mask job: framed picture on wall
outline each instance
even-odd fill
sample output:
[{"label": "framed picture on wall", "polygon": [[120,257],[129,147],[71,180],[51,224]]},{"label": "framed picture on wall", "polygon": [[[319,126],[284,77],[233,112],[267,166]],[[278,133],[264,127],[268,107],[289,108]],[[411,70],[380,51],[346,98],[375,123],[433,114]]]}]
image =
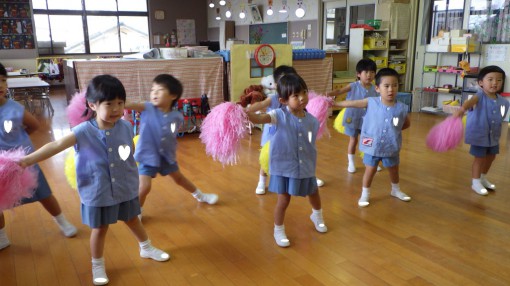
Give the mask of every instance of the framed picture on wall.
[{"label": "framed picture on wall", "polygon": [[257,5],[253,4],[248,6],[251,16],[251,20],[252,24],[258,24],[263,23],[263,20],[260,12]]}]

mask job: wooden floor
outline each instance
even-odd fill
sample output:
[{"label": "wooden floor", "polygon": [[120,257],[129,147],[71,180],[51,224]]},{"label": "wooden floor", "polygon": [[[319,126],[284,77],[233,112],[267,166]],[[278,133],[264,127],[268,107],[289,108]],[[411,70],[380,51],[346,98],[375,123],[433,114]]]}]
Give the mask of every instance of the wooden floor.
[{"label": "wooden floor", "polygon": [[[509,157],[508,144],[503,147],[488,176],[498,187],[498,191],[483,197],[470,190],[470,168],[472,161],[466,145],[442,155],[425,149],[424,140],[428,129],[443,118],[432,115],[412,113],[412,127],[405,131],[400,169],[402,190],[412,196],[412,202],[404,203],[390,196],[390,183],[386,169],[377,174],[372,187],[371,205],[361,209],[357,205],[364,170],[361,159],[357,158],[358,173],[347,174],[347,138],[337,133],[319,142],[318,176],[327,183],[320,189],[325,219],[329,230],[326,234],[316,232],[309,218],[311,207],[305,198],[294,198],[289,206],[285,223],[291,246],[285,250],[276,246],[273,237],[273,211],[277,197],[272,194],[257,196],[254,192],[258,177],[259,130],[242,142],[239,165],[223,167],[205,155],[204,148],[195,133],[179,139],[178,159],[182,172],[205,192],[214,192],[220,195],[219,204],[211,206],[198,203],[187,193],[179,188],[168,178],[157,178],[144,210],[144,224],[154,244],[170,252],[172,257],[169,262],[161,263],[140,258],[136,240],[122,223],[112,225],[107,236],[105,256],[110,285],[383,285],[510,285],[510,226]],[[26,205],[6,213],[6,231],[13,245],[0,251],[0,285],[91,285],[91,274],[89,242],[90,229],[81,223],[78,195],[66,184],[63,168],[65,154],[63,153],[40,164],[67,217],[79,227],[79,234],[73,238],[65,238],[39,203]],[[69,132],[65,112],[64,90],[52,89],[52,97],[56,113],[52,119],[44,120],[46,127],[32,137],[37,146]]]}]

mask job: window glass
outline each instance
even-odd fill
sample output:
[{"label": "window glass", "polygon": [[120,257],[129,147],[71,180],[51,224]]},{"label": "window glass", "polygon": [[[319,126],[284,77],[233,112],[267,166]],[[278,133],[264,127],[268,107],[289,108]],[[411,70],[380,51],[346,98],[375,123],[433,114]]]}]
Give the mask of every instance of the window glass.
[{"label": "window glass", "polygon": [[85,3],[85,8],[86,10],[105,11],[117,11],[116,2],[115,0],[86,0]]},{"label": "window glass", "polygon": [[82,5],[81,0],[47,0],[48,4],[48,9],[65,10],[82,10]]},{"label": "window glass", "polygon": [[88,16],[87,19],[88,25],[88,29],[90,48],[90,53],[105,53],[120,52],[119,36],[118,32],[117,21],[117,17],[113,16]]},{"label": "window glass", "polygon": [[148,17],[143,17],[124,16],[119,18],[119,22],[121,37],[121,44],[123,53],[132,52],[136,52],[145,50],[149,50],[150,46],[148,28]]},{"label": "window glass", "polygon": [[79,53],[85,53],[84,37],[83,32],[83,24],[81,16],[69,15],[50,15],[50,24],[54,48],[54,53],[60,54]]},{"label": "window glass", "polygon": [[44,0],[32,0],[33,9],[44,9],[48,8],[46,6],[46,1]]},{"label": "window glass", "polygon": [[145,0],[118,0],[118,10],[121,11],[137,11],[146,12],[147,10],[147,1]]},{"label": "window glass", "polygon": [[446,31],[462,29],[463,20],[464,12],[464,1],[454,0],[437,0],[433,2],[432,21],[432,37],[437,36],[440,30]]}]

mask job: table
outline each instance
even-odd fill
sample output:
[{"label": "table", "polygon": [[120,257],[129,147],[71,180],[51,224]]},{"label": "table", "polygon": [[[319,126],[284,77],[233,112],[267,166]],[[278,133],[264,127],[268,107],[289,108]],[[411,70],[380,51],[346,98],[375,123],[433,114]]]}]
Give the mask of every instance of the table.
[{"label": "table", "polygon": [[21,71],[15,71],[11,72],[7,72],[7,76],[8,78],[21,77],[30,77],[37,76],[41,73],[37,72],[26,72],[22,73]]},{"label": "table", "polygon": [[37,77],[22,77],[20,78],[7,78],[8,96],[14,100],[22,102],[30,112],[36,114],[38,107],[43,113],[46,109],[51,117],[55,113],[49,98],[49,88],[50,86],[47,82],[43,81]]}]

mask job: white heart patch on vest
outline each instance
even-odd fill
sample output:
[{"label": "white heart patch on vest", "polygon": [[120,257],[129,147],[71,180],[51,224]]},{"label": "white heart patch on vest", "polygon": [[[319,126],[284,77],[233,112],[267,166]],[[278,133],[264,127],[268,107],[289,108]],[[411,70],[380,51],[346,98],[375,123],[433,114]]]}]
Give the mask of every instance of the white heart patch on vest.
[{"label": "white heart patch on vest", "polygon": [[503,117],[504,116],[506,112],[504,104],[503,106],[502,104],[500,108],[501,112],[501,116]]},{"label": "white heart patch on vest", "polygon": [[120,145],[118,149],[119,155],[123,161],[126,161],[130,154],[130,146],[126,145]]},{"label": "white heart patch on vest", "polygon": [[171,132],[174,133],[175,133],[176,127],[176,123],[171,123],[170,128],[171,126]]},{"label": "white heart patch on vest", "polygon": [[398,126],[399,118],[397,117],[393,117],[393,123],[395,127]]},{"label": "white heart patch on vest", "polygon": [[310,144],[312,141],[312,133],[310,130],[308,133],[308,137]]},{"label": "white heart patch on vest", "polygon": [[10,132],[12,129],[13,122],[11,120],[8,120],[4,121],[4,130],[7,132],[5,133],[10,133]]}]

